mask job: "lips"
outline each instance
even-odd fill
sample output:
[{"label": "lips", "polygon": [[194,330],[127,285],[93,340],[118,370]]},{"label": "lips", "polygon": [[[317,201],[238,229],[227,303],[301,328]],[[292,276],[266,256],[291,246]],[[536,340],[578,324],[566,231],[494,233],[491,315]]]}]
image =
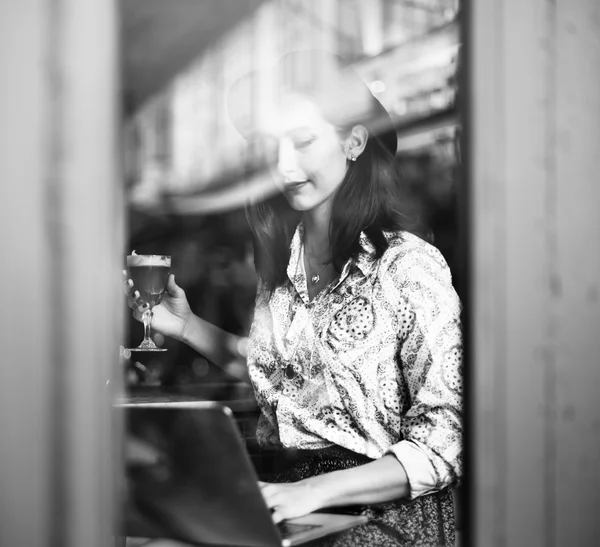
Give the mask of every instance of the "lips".
[{"label": "lips", "polygon": [[283,186],[285,191],[292,191],[297,189],[303,186],[309,182],[308,180],[304,180],[300,181],[297,181],[285,182]]}]

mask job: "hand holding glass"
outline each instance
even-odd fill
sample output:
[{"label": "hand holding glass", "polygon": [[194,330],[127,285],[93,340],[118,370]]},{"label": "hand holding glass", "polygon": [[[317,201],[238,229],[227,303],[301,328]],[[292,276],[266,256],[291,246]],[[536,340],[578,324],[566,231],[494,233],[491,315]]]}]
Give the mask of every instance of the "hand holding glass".
[{"label": "hand holding glass", "polygon": [[139,295],[138,301],[141,306],[147,305],[148,309],[144,312],[142,317],[144,328],[144,339],[138,347],[129,349],[131,351],[166,351],[166,349],[158,347],[151,338],[151,325],[154,306],[160,303],[165,292],[171,265],[171,257],[158,255],[134,255],[127,255],[127,267],[128,275]]}]

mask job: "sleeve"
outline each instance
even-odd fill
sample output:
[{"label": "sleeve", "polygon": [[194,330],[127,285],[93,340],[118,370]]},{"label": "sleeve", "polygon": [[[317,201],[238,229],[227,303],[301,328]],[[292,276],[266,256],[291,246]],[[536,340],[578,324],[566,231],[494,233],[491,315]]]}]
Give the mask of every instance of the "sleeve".
[{"label": "sleeve", "polygon": [[462,474],[463,460],[463,432],[462,337],[460,320],[461,306],[452,284],[450,271],[441,253],[429,244],[411,250],[392,263],[387,272],[390,294],[395,294],[398,303],[399,345],[399,361],[401,378],[407,388],[410,400],[409,406],[401,419],[402,440],[390,448],[388,452],[395,455],[403,466],[410,482],[410,497],[414,498],[443,488],[458,482]]}]

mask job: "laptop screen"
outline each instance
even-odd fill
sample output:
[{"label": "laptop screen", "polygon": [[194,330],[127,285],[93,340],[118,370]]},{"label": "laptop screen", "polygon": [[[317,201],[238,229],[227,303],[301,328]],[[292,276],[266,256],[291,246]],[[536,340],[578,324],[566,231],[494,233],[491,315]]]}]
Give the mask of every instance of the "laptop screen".
[{"label": "laptop screen", "polygon": [[195,544],[264,547],[282,544],[259,490],[258,479],[246,452],[230,410],[216,403],[189,403],[180,405],[122,405],[118,408],[125,412],[126,436],[126,466],[127,492],[124,515],[124,527],[127,536],[150,537],[166,537]]}]

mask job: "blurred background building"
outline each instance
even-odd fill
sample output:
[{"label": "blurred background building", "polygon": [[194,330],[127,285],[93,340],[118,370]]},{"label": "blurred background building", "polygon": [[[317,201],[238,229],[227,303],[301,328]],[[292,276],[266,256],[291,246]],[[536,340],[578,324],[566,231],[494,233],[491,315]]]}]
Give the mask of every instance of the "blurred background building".
[{"label": "blurred background building", "polygon": [[[457,26],[458,0],[331,0],[325,1],[269,0],[200,54],[165,87],[150,97],[127,123],[127,131],[132,134],[131,203],[136,208],[150,207],[160,200],[162,194],[177,195],[199,192],[243,178],[247,157],[246,143],[232,125],[226,106],[227,93],[233,84],[244,74],[273,62],[286,52],[314,48],[337,53],[349,65],[354,67],[393,116],[400,136],[400,152],[425,147],[443,135],[452,135],[456,125],[455,111],[457,54],[459,46],[459,35]],[[271,89],[265,85],[247,91],[250,115],[268,101]],[[318,77],[316,67],[297,67],[307,78]]]}]

